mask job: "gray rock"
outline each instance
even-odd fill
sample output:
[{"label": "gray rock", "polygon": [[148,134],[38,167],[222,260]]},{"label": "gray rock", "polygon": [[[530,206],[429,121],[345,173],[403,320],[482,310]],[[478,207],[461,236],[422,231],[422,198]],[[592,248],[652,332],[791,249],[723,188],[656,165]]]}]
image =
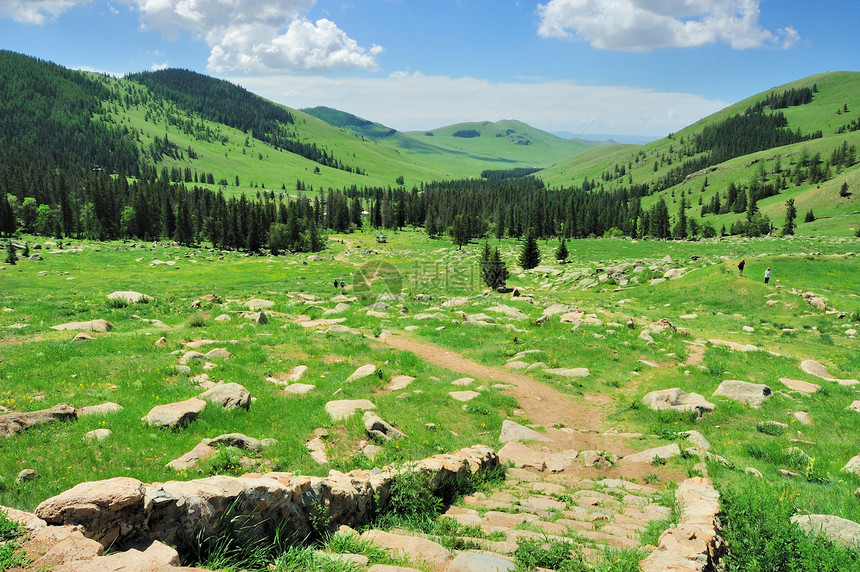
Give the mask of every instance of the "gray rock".
[{"label": "gray rock", "polygon": [[856,522],[832,515],[796,515],[791,517],[791,521],[810,534],[822,534],[833,542],[855,550],[860,550],[860,525]]},{"label": "gray rock", "polygon": [[247,307],[253,312],[259,312],[262,310],[269,309],[275,306],[275,304],[273,301],[262,299],[252,299],[247,302]]},{"label": "gray rock", "polygon": [[680,447],[674,443],[661,447],[653,448],[626,456],[621,459],[625,462],[644,462],[648,463],[652,462],[657,458],[664,459],[679,455],[681,454]]},{"label": "gray rock", "polygon": [[345,419],[353,415],[358,410],[376,410],[376,405],[366,399],[361,399],[357,400],[341,400],[329,401],[325,406],[325,410],[334,421]]},{"label": "gray rock", "polygon": [[357,380],[362,379],[374,374],[376,371],[375,365],[371,364],[367,364],[357,368],[346,380],[346,384]]},{"label": "gray rock", "polygon": [[21,470],[14,481],[19,484],[29,482],[41,478],[41,475],[34,470],[27,468]]},{"label": "gray rock", "polygon": [[736,380],[724,380],[713,394],[713,396],[720,396],[735,400],[749,405],[754,408],[760,408],[765,398],[769,397],[772,393],[770,388],[766,385],[762,384],[757,384]]},{"label": "gray rock", "polygon": [[191,398],[181,402],[171,403],[154,407],[150,411],[142,420],[150,426],[174,428],[179,427],[184,427],[196,419],[206,406],[206,401],[195,398]]},{"label": "gray rock", "polygon": [[148,302],[155,299],[151,296],[133,291],[114,291],[106,297],[111,300],[122,300],[128,303],[133,303]]},{"label": "gray rock", "polygon": [[515,563],[496,555],[480,553],[474,553],[464,552],[457,555],[451,562],[448,568],[448,572],[504,572],[515,569]]},{"label": "gray rock", "polygon": [[362,419],[364,424],[366,433],[372,438],[376,438],[386,442],[392,440],[405,438],[406,435],[382,419],[372,411],[365,411]]},{"label": "gray rock", "polygon": [[243,386],[237,383],[232,382],[228,383],[219,384],[203,393],[199,395],[200,398],[219,405],[226,410],[231,410],[239,408],[248,410],[251,398],[250,392]]},{"label": "gray rock", "polygon": [[842,471],[852,473],[860,476],[860,455],[857,455],[849,460],[846,465],[842,469]]},{"label": "gray rock", "polygon": [[550,440],[543,434],[510,420],[504,420],[499,438],[499,443],[507,443],[513,441],[525,441],[529,440],[544,441]]},{"label": "gray rock", "polygon": [[688,393],[678,388],[667,389],[650,392],[643,397],[642,403],[653,410],[667,410],[688,411],[692,410],[707,411],[713,411],[715,406],[700,395],[695,393]]},{"label": "gray rock", "polygon": [[71,404],[66,403],[62,403],[48,409],[22,413],[11,413],[0,416],[0,436],[8,438],[32,427],[43,424],[77,419],[77,413],[75,409]]},{"label": "gray rock", "polygon": [[85,322],[72,322],[64,324],[52,326],[51,329],[56,330],[76,330],[102,332],[106,332],[110,331],[115,327],[109,322],[102,319],[97,319]]},{"label": "gray rock", "polygon": [[77,416],[82,417],[90,415],[106,415],[119,412],[123,410],[122,406],[116,403],[111,402],[108,402],[97,405],[80,407],[77,411]]},{"label": "gray rock", "polygon": [[93,441],[103,441],[107,439],[112,436],[112,431],[106,428],[100,428],[87,432],[84,436],[84,440],[88,442]]}]

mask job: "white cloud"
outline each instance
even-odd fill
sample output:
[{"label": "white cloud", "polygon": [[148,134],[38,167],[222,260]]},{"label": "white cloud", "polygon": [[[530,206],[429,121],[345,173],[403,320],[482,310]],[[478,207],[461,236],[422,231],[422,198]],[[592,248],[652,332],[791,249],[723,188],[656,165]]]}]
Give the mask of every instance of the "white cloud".
[{"label": "white cloud", "polygon": [[583,86],[565,81],[498,83],[467,77],[426,76],[416,72],[394,72],[387,78],[282,76],[231,77],[227,78],[271,100],[296,108],[324,105],[342,110],[402,131],[425,130],[460,122],[509,119],[516,119],[551,132],[555,131],[665,136],[725,107],[726,103],[691,94],[662,92],[628,86]]},{"label": "white cloud", "polygon": [[48,17],[55,18],[67,10],[79,4],[89,3],[91,0],[0,0],[0,17],[12,18],[15,22],[43,25]]},{"label": "white cloud", "polygon": [[374,70],[378,68],[376,58],[382,51],[381,47],[374,45],[369,48],[361,47],[333,22],[325,18],[312,22],[300,17],[314,6],[315,0],[125,0],[134,2],[139,10],[143,27],[161,33],[168,38],[175,39],[183,32],[189,32],[205,40],[210,48],[209,69],[216,73],[247,73],[264,74],[303,71],[324,71],[336,69],[353,69]]},{"label": "white cloud", "polygon": [[550,0],[547,4],[538,4],[539,23],[538,34],[546,38],[585,40],[596,48],[627,51],[648,51],[661,48],[686,48],[719,42],[728,43],[734,50],[780,45],[787,49],[799,39],[798,32],[789,27],[773,32],[759,27],[759,0]]},{"label": "white cloud", "polygon": [[150,66],[151,71],[157,71],[167,69],[169,66],[169,62],[166,61],[162,63],[154,63]]}]

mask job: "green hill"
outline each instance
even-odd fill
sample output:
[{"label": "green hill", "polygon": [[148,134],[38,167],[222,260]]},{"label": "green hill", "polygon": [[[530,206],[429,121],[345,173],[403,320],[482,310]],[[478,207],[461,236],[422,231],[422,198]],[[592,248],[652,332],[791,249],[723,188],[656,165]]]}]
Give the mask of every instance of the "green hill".
[{"label": "green hill", "polygon": [[[614,146],[595,149],[548,168],[538,174],[549,187],[579,185],[586,179],[597,182],[603,191],[611,191],[646,184],[650,192],[641,200],[644,208],[650,207],[662,198],[673,214],[679,210],[682,194],[689,203],[688,215],[700,222],[710,221],[715,228],[728,227],[745,216],[743,212],[700,213],[718,195],[725,204],[731,184],[741,189],[772,187],[779,192],[763,197],[756,205],[777,227],[783,224],[786,200],[793,199],[801,216],[813,209],[816,221],[802,225],[805,232],[821,234],[842,233],[860,225],[860,174],[856,160],[840,159],[842,150],[860,146],[860,72],[830,72],[795,81],[747,98],[663,139],[641,146]],[[773,119],[778,116],[784,117],[784,126],[776,127]],[[848,196],[840,196],[844,184],[848,185]]]}]

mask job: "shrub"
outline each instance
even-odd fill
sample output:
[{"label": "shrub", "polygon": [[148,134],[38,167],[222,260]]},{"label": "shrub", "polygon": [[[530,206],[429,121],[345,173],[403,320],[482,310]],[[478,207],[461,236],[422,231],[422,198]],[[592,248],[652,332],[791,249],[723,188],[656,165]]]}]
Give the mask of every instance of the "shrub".
[{"label": "shrub", "polygon": [[586,572],[590,569],[585,563],[580,549],[571,542],[563,541],[549,541],[541,539],[528,539],[520,538],[518,542],[518,547],[515,553],[516,571],[533,571],[539,568],[547,568],[563,572]]}]

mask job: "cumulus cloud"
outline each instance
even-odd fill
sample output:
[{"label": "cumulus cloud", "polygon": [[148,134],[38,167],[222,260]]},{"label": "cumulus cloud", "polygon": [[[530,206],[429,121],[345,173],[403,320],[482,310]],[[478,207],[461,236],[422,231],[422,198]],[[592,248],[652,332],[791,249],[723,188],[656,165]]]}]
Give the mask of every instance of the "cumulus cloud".
[{"label": "cumulus cloud", "polygon": [[519,82],[498,83],[469,77],[456,78],[411,72],[394,72],[385,78],[288,76],[256,76],[227,78],[269,99],[296,108],[323,105],[343,110],[402,131],[425,130],[459,122],[510,119],[517,119],[551,132],[594,133],[665,136],[725,107],[726,103],[691,94],[663,92],[628,86],[584,86],[565,81]]},{"label": "cumulus cloud", "polygon": [[728,43],[734,50],[772,46],[791,47],[799,38],[798,32],[789,27],[772,32],[759,26],[759,0],[550,0],[547,4],[538,4],[539,23],[538,32],[541,37],[560,39],[581,39],[600,49],[631,51],[648,51],[661,48],[686,48],[719,42]]},{"label": "cumulus cloud", "polygon": [[17,22],[41,25],[49,18],[55,18],[67,10],[79,4],[89,3],[91,0],[0,0],[0,17],[11,18]]},{"label": "cumulus cloud", "polygon": [[324,71],[336,69],[353,69],[374,70],[378,68],[376,58],[382,51],[381,47],[374,45],[369,48],[362,47],[329,19],[322,19],[312,22],[300,16],[313,7],[315,0],[129,0],[139,8],[143,28],[159,32],[168,38],[175,38],[185,31],[204,39],[210,47],[209,69],[219,74],[234,73],[254,73],[261,74],[303,71]]}]

